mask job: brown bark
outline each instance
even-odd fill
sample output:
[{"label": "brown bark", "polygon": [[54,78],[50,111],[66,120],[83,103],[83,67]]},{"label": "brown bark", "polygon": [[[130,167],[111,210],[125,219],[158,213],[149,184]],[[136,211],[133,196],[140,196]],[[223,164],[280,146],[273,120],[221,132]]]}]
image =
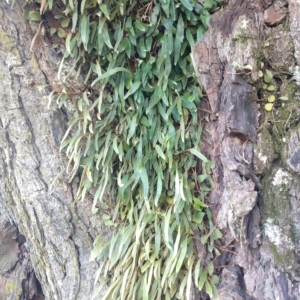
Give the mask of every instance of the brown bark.
[{"label": "brown bark", "polygon": [[[205,124],[202,149],[216,164],[214,175],[215,187],[210,196],[211,205],[214,212],[216,226],[223,229],[224,236],[222,254],[216,261],[216,267],[220,270],[221,280],[219,287],[220,299],[300,299],[299,272],[299,238],[300,234],[299,217],[300,213],[299,198],[299,165],[300,161],[299,136],[299,76],[296,65],[300,63],[299,58],[299,24],[300,8],[299,1],[250,1],[233,0],[228,2],[223,11],[216,14],[212,17],[210,28],[203,40],[194,47],[192,57],[200,80],[207,94],[207,101],[204,111],[211,111],[208,115],[210,121]],[[267,70],[273,74],[274,93],[262,88],[266,81],[261,75],[266,74]],[[276,100],[272,111],[268,113],[263,108],[269,95],[275,95]],[[288,98],[284,102],[279,97]]]},{"label": "brown bark", "polygon": [[48,100],[46,96],[49,91],[38,93],[37,86],[50,83],[50,89],[54,87],[56,74],[61,55],[53,50],[46,37],[37,36],[32,54],[29,49],[39,24],[25,22],[22,13],[21,3],[16,3],[12,9],[2,0],[0,6],[0,178],[0,299],[7,299],[69,299],[91,299],[93,287],[93,276],[97,268],[96,263],[90,263],[89,258],[93,240],[102,227],[98,217],[91,214],[91,203],[89,197],[82,203],[77,203],[74,198],[77,183],[70,184],[64,171],[55,182],[56,176],[65,169],[67,162],[66,157],[58,151],[66,126],[67,118],[64,112],[56,108],[54,103],[48,109]]}]

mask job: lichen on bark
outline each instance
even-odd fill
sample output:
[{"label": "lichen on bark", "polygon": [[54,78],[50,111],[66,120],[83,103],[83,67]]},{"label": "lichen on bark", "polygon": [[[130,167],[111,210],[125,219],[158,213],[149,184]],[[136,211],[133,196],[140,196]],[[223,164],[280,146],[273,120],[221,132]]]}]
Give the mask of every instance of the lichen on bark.
[{"label": "lichen on bark", "polygon": [[[299,88],[297,78],[299,61],[299,23],[296,16],[300,15],[300,4],[296,1],[230,1],[223,11],[213,16],[210,29],[204,40],[196,45],[193,54],[196,69],[207,94],[209,104],[204,108],[212,113],[205,118],[211,121],[205,125],[203,137],[204,142],[202,150],[207,153],[217,166],[214,171],[215,188],[210,195],[218,226],[224,227],[225,235],[224,245],[236,254],[221,254],[220,263],[223,267],[220,286],[220,298],[226,299],[298,299],[300,294],[299,275],[299,238],[300,234],[299,217],[299,167],[300,163],[299,132]],[[240,95],[237,91],[240,84],[245,85],[252,85],[254,109],[258,117],[257,128],[253,117],[251,121],[255,129],[252,140],[244,127],[237,130],[230,125],[229,118],[231,112],[236,110],[238,105],[232,100],[234,93],[239,94],[240,103],[247,94],[247,88]],[[269,71],[272,76],[271,81],[274,86],[274,92],[268,91],[263,75]],[[272,94],[275,98],[274,106],[269,113],[263,108]],[[250,109],[243,106],[236,118],[247,119]],[[247,197],[246,192],[257,192],[257,196],[252,203]],[[231,217],[240,214],[242,210],[244,214],[242,218]]]}]

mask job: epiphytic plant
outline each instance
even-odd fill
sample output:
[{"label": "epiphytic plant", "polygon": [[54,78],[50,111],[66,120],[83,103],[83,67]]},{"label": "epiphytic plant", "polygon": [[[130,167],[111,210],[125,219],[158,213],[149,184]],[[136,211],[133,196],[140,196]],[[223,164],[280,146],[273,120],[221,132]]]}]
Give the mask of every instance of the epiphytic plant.
[{"label": "epiphytic plant", "polygon": [[[32,2],[25,6],[24,17],[34,20],[40,20],[37,13],[43,17],[45,12],[52,11],[53,22],[48,22],[49,33],[65,39],[65,53],[59,71],[58,77],[64,87],[60,93],[53,92],[49,96],[50,101],[55,98],[59,106],[65,106],[72,115],[62,146],[70,160],[70,179],[80,172],[81,180],[77,197],[83,199],[88,191],[94,191],[93,213],[97,213],[100,208],[105,224],[115,229],[111,237],[101,235],[95,240],[91,258],[101,260],[102,264],[96,275],[95,282],[97,286],[95,298],[107,282],[109,286],[103,299],[188,299],[193,283],[200,290],[204,289],[211,296],[217,294],[216,287],[219,278],[214,274],[213,261],[203,262],[204,253],[195,253],[194,243],[203,244],[203,250],[218,253],[213,241],[221,237],[220,231],[214,227],[210,211],[204,201],[212,185],[211,171],[214,166],[199,150],[201,131],[197,113],[200,103],[201,91],[197,86],[190,60],[190,46],[200,39],[207,28],[210,15],[208,11],[216,7],[220,0],[177,0],[136,1],[130,0],[102,0],[64,1],[42,0],[37,9]],[[82,92],[70,99],[71,89],[67,83],[74,76],[83,87]],[[65,76],[62,71],[67,59],[74,64]],[[194,241],[196,231],[202,236],[200,241]]]}]

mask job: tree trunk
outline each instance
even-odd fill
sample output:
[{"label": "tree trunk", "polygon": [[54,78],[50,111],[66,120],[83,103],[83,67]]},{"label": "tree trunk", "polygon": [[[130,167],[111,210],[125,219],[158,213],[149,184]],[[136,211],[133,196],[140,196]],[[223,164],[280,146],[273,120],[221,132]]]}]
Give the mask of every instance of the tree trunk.
[{"label": "tree trunk", "polygon": [[30,50],[31,42],[37,30],[38,25],[26,23],[23,17],[21,4],[17,2],[11,10],[4,0],[0,0],[0,147],[0,299],[10,300],[23,299],[55,299],[60,300],[91,299],[93,284],[93,276],[97,268],[97,264],[88,262],[93,240],[102,227],[99,218],[91,213],[91,201],[89,197],[82,203],[75,202],[74,197],[78,183],[69,184],[66,176],[62,175],[56,180],[57,175],[66,168],[67,158],[59,152],[60,142],[66,129],[67,118],[63,111],[56,109],[54,103],[49,109],[46,95],[50,91],[39,93],[37,87],[48,83],[53,87],[60,57],[47,42],[47,37],[38,36],[35,42],[32,54]]},{"label": "tree trunk", "polygon": [[[202,114],[205,121],[202,139],[202,149],[215,163],[214,175],[215,187],[209,196],[217,228],[223,228],[224,238],[219,246],[222,255],[215,260],[215,265],[222,278],[219,287],[220,299],[299,299],[300,211],[300,137],[299,114],[300,56],[299,25],[300,5],[298,0],[256,0],[229,0],[222,10],[213,16],[210,29],[203,40],[194,47],[192,57],[200,80],[206,93],[207,102],[203,103]],[[74,200],[79,180],[70,184],[64,172],[68,160],[58,149],[66,128],[67,112],[56,109],[53,103],[48,109],[47,89],[39,94],[37,87],[46,84],[53,88],[58,86],[55,76],[62,55],[53,50],[46,36],[35,35],[39,26],[24,21],[19,2],[11,10],[4,0],[0,0],[0,174],[0,299],[91,299],[93,287],[93,276],[98,266],[88,261],[94,237],[103,229],[99,217],[91,214],[91,199],[87,196],[84,202],[78,203]],[[270,112],[265,111],[265,105],[273,95],[276,99]],[[266,108],[270,110],[271,101]]]},{"label": "tree trunk", "polygon": [[300,163],[299,91],[300,81],[300,42],[299,31],[300,1],[266,0],[254,1],[231,0],[226,4],[223,11],[219,12],[212,17],[210,28],[203,40],[194,47],[192,56],[197,73],[207,95],[207,101],[204,105],[202,115],[207,122],[203,131],[202,150],[215,162],[214,177],[215,186],[210,196],[216,227],[223,229],[224,237],[221,247],[222,255],[214,262],[222,277],[219,286],[219,299],[299,299],[300,295],[299,241],[300,235],[300,183],[299,179]]}]

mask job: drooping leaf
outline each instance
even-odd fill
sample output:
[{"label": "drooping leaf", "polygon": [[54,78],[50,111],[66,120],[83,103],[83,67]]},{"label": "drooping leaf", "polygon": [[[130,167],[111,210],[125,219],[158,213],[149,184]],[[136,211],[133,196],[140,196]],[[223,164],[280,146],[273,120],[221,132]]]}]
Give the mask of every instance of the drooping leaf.
[{"label": "drooping leaf", "polygon": [[85,49],[87,52],[87,45],[89,40],[90,28],[89,20],[89,16],[85,15],[82,15],[80,21],[80,27],[81,39]]}]

